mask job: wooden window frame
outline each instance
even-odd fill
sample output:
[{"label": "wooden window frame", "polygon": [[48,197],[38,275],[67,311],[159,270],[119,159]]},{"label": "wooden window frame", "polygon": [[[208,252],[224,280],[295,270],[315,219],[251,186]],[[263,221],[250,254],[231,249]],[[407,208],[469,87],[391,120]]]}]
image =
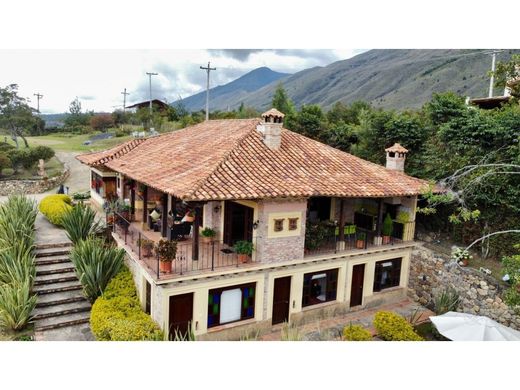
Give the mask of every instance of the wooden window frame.
[{"label": "wooden window frame", "polygon": [[[337,300],[338,280],[339,268],[332,269],[319,271],[304,274],[303,290],[302,299],[302,307],[307,307],[325,303]],[[311,286],[310,281],[312,280],[312,276],[321,274],[325,273],[327,282],[326,290],[325,294],[326,300],[322,302],[311,302]]]},{"label": "wooden window frame", "polygon": [[[389,259],[376,262],[375,265],[373,292],[379,292],[389,288],[398,287],[400,284],[400,277],[402,266],[402,258],[396,258],[392,259]],[[388,279],[390,283],[383,284],[381,283],[382,273],[384,268],[383,263],[393,262],[389,270],[390,274]]]},{"label": "wooden window frame", "polygon": [[274,222],[273,230],[275,233],[279,233],[283,231],[284,229],[284,222],[285,218],[276,218],[273,220]]},{"label": "wooden window frame", "polygon": [[[256,282],[252,282],[243,284],[230,286],[219,288],[214,289],[210,289],[208,293],[208,309],[207,316],[208,326],[207,324],[208,329],[211,328],[235,323],[254,318],[255,316],[256,304],[255,306],[256,294]],[[218,294],[219,298],[218,308],[219,312],[218,314],[220,318],[220,308],[221,296],[222,292],[229,290],[233,290],[236,289],[242,289],[241,308],[241,318],[235,321],[226,322],[222,324],[220,323],[220,319],[214,323],[210,325],[209,322],[209,316],[212,315],[213,304],[209,304],[209,296],[212,294]],[[253,288],[253,296],[247,299],[252,299],[252,315],[248,316],[244,315],[243,302],[243,290],[246,288]]]}]

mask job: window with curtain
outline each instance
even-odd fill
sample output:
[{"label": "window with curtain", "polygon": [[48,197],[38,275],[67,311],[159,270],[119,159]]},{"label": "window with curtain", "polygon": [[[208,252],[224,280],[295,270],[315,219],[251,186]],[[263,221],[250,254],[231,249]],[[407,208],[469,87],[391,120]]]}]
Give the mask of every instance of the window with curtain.
[{"label": "window with curtain", "polygon": [[220,325],[244,320],[254,318],[255,296],[255,283],[246,284],[210,290],[208,296],[208,328]]},{"label": "window with curtain", "polygon": [[308,306],[336,300],[337,290],[337,285],[338,269],[329,270],[304,274],[304,282],[303,289],[302,306]]},{"label": "window with curtain", "polygon": [[399,286],[400,282],[401,266],[402,258],[396,258],[398,259],[393,259],[376,262],[375,268],[374,283],[373,291],[377,292],[382,290],[388,288]]}]

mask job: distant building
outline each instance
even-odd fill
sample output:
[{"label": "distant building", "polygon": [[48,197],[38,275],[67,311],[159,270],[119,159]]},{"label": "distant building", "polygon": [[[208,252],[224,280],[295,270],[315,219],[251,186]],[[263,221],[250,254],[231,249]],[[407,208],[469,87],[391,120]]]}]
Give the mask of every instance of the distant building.
[{"label": "distant building", "polygon": [[[150,100],[146,100],[146,101],[139,102],[132,105],[126,107],[127,110],[136,111],[141,108],[149,109]],[[153,107],[157,110],[161,112],[161,111],[165,111],[169,108],[168,104],[158,99],[153,99],[152,102]]]}]

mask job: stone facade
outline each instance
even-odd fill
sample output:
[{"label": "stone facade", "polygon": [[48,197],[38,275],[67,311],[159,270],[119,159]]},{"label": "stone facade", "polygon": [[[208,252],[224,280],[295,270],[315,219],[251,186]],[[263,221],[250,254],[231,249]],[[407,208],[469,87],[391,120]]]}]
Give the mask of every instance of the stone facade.
[{"label": "stone facade", "polygon": [[460,294],[461,302],[458,311],[476,315],[483,315],[512,328],[520,329],[520,317],[502,301],[503,286],[496,279],[470,268],[462,268],[455,264],[448,258],[440,256],[420,245],[412,253],[409,283],[410,295],[421,304],[432,307],[436,295],[445,288],[451,286]]},{"label": "stone facade", "polygon": [[4,180],[0,181],[0,196],[7,196],[17,194],[33,194],[42,193],[57,187],[65,181],[69,175],[69,169],[65,169],[60,175],[50,178],[31,180]]},{"label": "stone facade", "polygon": [[[292,201],[284,200],[282,201],[266,200],[258,202],[258,228],[254,233],[256,244],[256,259],[263,263],[267,263],[302,259],[304,255],[305,227],[305,223],[307,204],[306,200],[298,200]],[[287,216],[299,215],[299,231],[293,235],[288,232],[277,237],[269,236],[272,229],[272,219],[269,215],[274,214],[284,217],[283,213],[287,213]]]}]

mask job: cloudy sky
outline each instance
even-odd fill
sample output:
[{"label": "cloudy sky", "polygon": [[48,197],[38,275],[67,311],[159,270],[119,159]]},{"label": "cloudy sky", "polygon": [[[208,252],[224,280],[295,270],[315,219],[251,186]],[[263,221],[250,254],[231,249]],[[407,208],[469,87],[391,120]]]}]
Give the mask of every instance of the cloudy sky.
[{"label": "cloudy sky", "polygon": [[160,74],[153,77],[153,97],[173,102],[181,96],[186,97],[205,89],[206,78],[205,72],[198,67],[211,61],[211,66],[218,69],[211,73],[211,87],[227,83],[256,68],[266,66],[276,71],[292,73],[314,66],[323,66],[338,60],[349,58],[364,51],[348,49],[344,50],[235,49],[227,50],[79,50],[45,50],[0,50],[0,85],[18,84],[20,96],[31,98],[31,105],[36,106],[34,94],[38,92],[44,95],[40,103],[41,113],[53,113],[66,112],[70,103],[76,96],[80,99],[83,109],[99,111],[111,111],[122,106],[122,92],[125,87],[130,94],[127,98],[127,104],[148,99],[148,78],[144,72],[154,72]]}]

